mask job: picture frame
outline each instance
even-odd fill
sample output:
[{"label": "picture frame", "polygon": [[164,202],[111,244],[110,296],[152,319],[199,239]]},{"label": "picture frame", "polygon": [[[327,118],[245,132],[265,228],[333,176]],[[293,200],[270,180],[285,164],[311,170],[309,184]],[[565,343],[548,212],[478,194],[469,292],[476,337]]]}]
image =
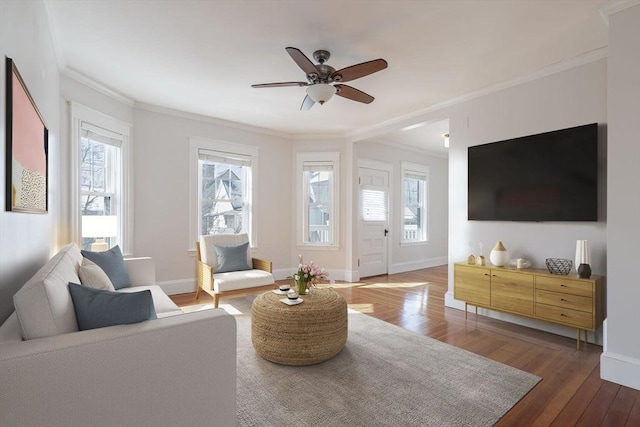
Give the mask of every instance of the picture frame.
[{"label": "picture frame", "polygon": [[5,157],[6,169],[5,181],[6,185],[5,199],[7,211],[44,214],[48,213],[48,128],[14,62],[11,58],[6,57],[6,119],[5,123],[6,133],[6,153]]}]

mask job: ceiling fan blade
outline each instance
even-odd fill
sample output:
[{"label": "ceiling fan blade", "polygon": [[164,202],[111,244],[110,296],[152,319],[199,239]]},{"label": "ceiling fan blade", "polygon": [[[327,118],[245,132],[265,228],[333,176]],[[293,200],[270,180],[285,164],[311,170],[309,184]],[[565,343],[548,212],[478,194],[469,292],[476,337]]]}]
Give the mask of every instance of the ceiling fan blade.
[{"label": "ceiling fan blade", "polygon": [[315,74],[316,76],[319,74],[318,70],[311,60],[306,56],[298,49],[294,47],[287,47],[286,49],[289,54],[299,67],[304,71],[306,75]]},{"label": "ceiling fan blade", "polygon": [[279,83],[273,83],[257,84],[253,84],[252,87],[255,88],[279,87],[300,86],[309,86],[309,83],[305,82],[281,82]]},{"label": "ceiling fan blade", "polygon": [[306,95],[301,106],[300,110],[302,111],[306,111],[310,109],[315,103],[315,101],[308,95]]},{"label": "ceiling fan blade", "polygon": [[339,84],[334,85],[337,89],[336,95],[352,100],[363,103],[368,104],[372,102],[376,98],[366,93],[347,85]]},{"label": "ceiling fan blade", "polygon": [[388,64],[383,58],[374,60],[354,65],[335,71],[331,76],[334,81],[347,82],[376,72],[387,68]]}]

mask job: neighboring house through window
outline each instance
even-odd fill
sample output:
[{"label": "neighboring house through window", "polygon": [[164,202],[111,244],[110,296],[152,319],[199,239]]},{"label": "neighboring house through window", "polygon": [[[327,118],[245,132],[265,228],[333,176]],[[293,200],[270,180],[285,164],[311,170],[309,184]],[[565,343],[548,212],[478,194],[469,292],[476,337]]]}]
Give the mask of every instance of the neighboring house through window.
[{"label": "neighboring house through window", "polygon": [[118,245],[123,252],[130,249],[130,207],[128,201],[128,158],[130,125],[78,104],[72,102],[71,107],[72,115],[72,184],[75,189],[72,193],[72,218],[74,239],[86,250],[102,251]]},{"label": "neighboring house through window", "polygon": [[402,162],[403,186],[403,206],[402,243],[419,242],[425,242],[428,240],[427,219],[427,207],[428,167],[421,165],[406,162]]},{"label": "neighboring house through window", "polygon": [[299,153],[297,157],[297,166],[299,206],[298,225],[298,244],[312,246],[337,246],[337,232],[338,228],[337,213],[337,191],[339,163],[339,153],[329,152],[327,153]]},{"label": "neighboring house through window", "polygon": [[252,177],[257,167],[257,148],[241,145],[231,144],[192,138],[191,145],[192,179],[195,183],[192,196],[197,207],[197,212],[192,213],[193,222],[192,239],[193,246],[200,235],[221,234],[234,234],[245,233],[249,234],[252,246],[255,246],[253,217],[252,213],[253,207],[252,200],[254,185],[252,181]]}]

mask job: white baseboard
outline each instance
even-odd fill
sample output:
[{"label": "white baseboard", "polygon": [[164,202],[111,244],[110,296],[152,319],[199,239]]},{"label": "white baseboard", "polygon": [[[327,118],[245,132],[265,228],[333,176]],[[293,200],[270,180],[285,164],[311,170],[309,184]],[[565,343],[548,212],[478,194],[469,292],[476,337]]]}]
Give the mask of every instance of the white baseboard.
[{"label": "white baseboard", "polygon": [[389,267],[389,274],[394,274],[421,269],[434,267],[448,264],[448,259],[445,255],[445,257],[440,257],[417,261],[408,262],[404,263],[398,263],[394,264]]},{"label": "white baseboard", "polygon": [[605,380],[628,387],[640,390],[640,359],[638,359],[607,351],[606,351],[601,354],[600,361],[600,377]]},{"label": "white baseboard", "polygon": [[[478,308],[478,315],[480,315],[528,327],[550,333],[575,339],[576,337],[576,329],[563,326],[539,320],[529,318],[495,311],[483,308]],[[603,329],[601,328],[593,332],[587,330],[587,341],[592,344],[603,346]],[[452,291],[448,291],[445,295],[445,306],[457,309],[464,311],[465,303],[454,299]],[[470,313],[475,313],[475,306],[469,304],[466,310]]]}]

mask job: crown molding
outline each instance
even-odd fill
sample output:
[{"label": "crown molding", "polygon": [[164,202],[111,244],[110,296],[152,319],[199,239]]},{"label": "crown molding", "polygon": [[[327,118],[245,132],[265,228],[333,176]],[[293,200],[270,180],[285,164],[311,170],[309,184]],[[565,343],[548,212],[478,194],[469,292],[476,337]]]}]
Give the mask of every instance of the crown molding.
[{"label": "crown molding", "polygon": [[396,149],[400,149],[418,154],[444,159],[448,159],[448,153],[446,154],[441,153],[429,150],[411,146],[403,145],[403,144],[379,138],[374,138],[364,141],[359,141],[355,142],[369,143],[373,143],[386,146],[395,148]]},{"label": "crown molding", "polygon": [[292,136],[291,134],[281,132],[266,128],[259,127],[241,123],[198,114],[168,108],[136,101],[134,104],[134,108],[141,110],[163,114],[212,124],[232,128],[249,132],[263,134],[291,140]]},{"label": "crown molding", "polygon": [[426,114],[459,104],[529,82],[580,66],[592,62],[608,57],[608,47],[603,47],[598,49],[555,63],[532,72],[465,95],[419,110],[409,114],[391,119],[370,127],[360,129],[346,134],[347,140],[354,142],[363,139],[371,138],[388,132],[390,129],[397,130],[405,126],[416,123],[415,119]]},{"label": "crown molding", "polygon": [[318,140],[333,141],[337,140],[341,141],[345,141],[345,133],[327,133],[325,134],[296,134],[292,135],[293,142],[298,141]]},{"label": "crown molding", "polygon": [[64,68],[61,73],[66,76],[110,97],[115,100],[120,102],[128,106],[133,107],[134,105],[134,100],[111,89],[74,70],[70,68]]},{"label": "crown molding", "polygon": [[604,21],[607,26],[609,25],[609,16],[616,13],[626,9],[640,4],[640,0],[609,0],[597,6],[598,11],[601,17]]},{"label": "crown molding", "polygon": [[62,45],[59,40],[57,31],[56,30],[55,20],[51,11],[51,5],[50,7],[51,0],[44,0],[43,3],[49,31],[49,34],[52,42],[54,53],[56,60],[59,72],[66,68],[66,62],[63,54],[63,50]]}]

